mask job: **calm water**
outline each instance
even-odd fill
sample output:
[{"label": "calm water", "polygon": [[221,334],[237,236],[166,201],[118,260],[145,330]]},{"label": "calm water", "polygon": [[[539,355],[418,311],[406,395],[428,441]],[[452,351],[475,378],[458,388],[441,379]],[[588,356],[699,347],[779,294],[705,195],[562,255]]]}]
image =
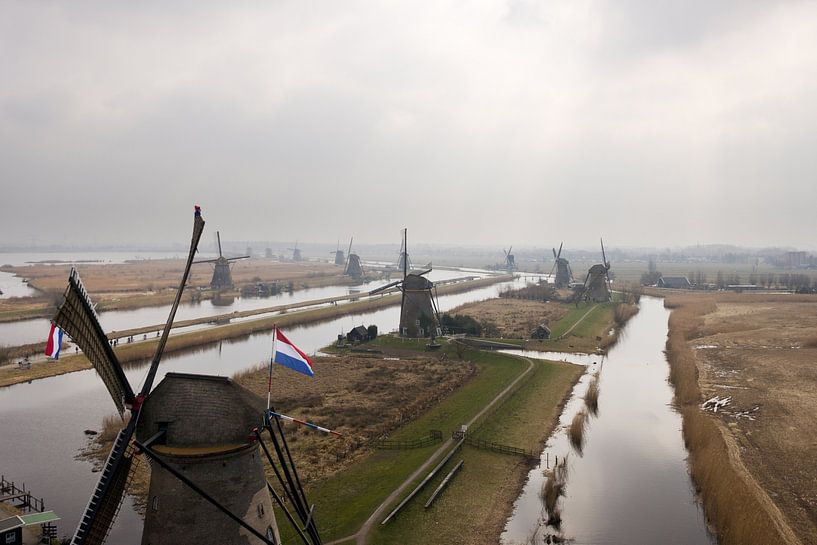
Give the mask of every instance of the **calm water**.
[{"label": "calm water", "polygon": [[[180,305],[176,317],[177,321],[210,316],[237,311],[252,310],[285,304],[289,304],[348,294],[350,286],[326,286],[326,287],[298,290],[291,293],[283,293],[265,298],[244,298],[236,297],[233,303],[227,306],[216,306],[209,300],[198,303],[185,303]],[[165,323],[169,310],[169,306],[149,307],[130,310],[100,312],[100,320],[105,331],[121,331],[137,327],[161,324]],[[0,345],[16,346],[43,341],[49,332],[50,323],[48,319],[34,319],[15,322],[0,323]],[[434,281],[446,280],[470,276],[484,276],[486,271],[434,270],[426,276]],[[388,280],[378,280],[351,289],[359,289],[362,293],[386,284]]]},{"label": "calm water", "polygon": [[[542,503],[538,495],[543,483],[544,453],[541,467],[532,470],[502,536],[502,544],[525,543],[535,532],[539,544],[548,533],[566,537],[578,545],[614,544],[621,545],[706,545],[716,543],[707,531],[702,510],[696,501],[686,464],[687,453],[681,435],[681,417],[671,407],[673,392],[667,381],[668,366],[663,352],[667,334],[668,313],[660,299],[642,297],[640,311],[626,327],[618,344],[603,361],[600,356],[585,356],[557,353],[533,353],[528,356],[569,361],[587,366],[587,372],[573,390],[573,396],[561,415],[559,427],[548,441],[545,449],[552,465],[555,456],[569,456],[566,495],[561,501],[562,524],[560,532],[542,522]],[[592,375],[598,373],[600,378],[599,414],[590,418],[581,455],[570,446],[565,430],[576,413],[584,408],[583,396]]]},{"label": "calm water", "polygon": [[[27,484],[35,494],[45,498],[47,508],[55,510],[62,518],[59,528],[62,534],[72,534],[97,480],[90,463],[74,460],[75,455],[87,442],[83,429],[99,429],[103,417],[116,412],[113,403],[95,372],[88,370],[0,389],[0,472],[10,479]],[[156,380],[157,384],[167,371],[227,375],[269,360],[272,336],[268,333],[233,341],[226,341],[183,354],[168,354],[163,361]],[[329,322],[288,329],[286,335],[309,354],[333,341],[339,333],[346,332],[354,326],[376,324],[382,332],[396,329],[399,319],[399,306],[373,312],[343,317]],[[108,542],[127,545],[140,543],[142,521],[127,498]],[[467,302],[496,297],[500,291],[511,286],[522,287],[526,281],[520,278],[512,282],[503,283],[465,293],[439,297],[441,311]],[[141,385],[147,370],[146,364],[128,365],[126,373],[132,385]]]}]

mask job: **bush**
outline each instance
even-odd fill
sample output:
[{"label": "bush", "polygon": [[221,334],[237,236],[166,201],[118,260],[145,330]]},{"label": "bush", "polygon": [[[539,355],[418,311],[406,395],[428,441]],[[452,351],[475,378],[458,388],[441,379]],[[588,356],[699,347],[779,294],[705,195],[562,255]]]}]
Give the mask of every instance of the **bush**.
[{"label": "bush", "polygon": [[481,335],[483,328],[482,324],[472,317],[465,315],[451,315],[446,313],[441,316],[440,321],[442,328],[452,333],[464,333],[468,335],[472,335],[477,336]]}]

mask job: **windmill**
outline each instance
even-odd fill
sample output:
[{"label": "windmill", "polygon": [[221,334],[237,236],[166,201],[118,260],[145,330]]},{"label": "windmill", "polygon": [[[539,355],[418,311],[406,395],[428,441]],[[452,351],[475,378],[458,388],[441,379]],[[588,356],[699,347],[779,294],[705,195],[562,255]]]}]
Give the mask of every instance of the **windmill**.
[{"label": "windmill", "polygon": [[[319,545],[320,538],[299,482],[278,420],[276,432],[260,399],[224,377],[169,373],[156,388],[152,387],[182,295],[205,223],[197,206],[190,249],[183,275],[166,323],[141,389],[138,393],[132,388],[100,324],[89,297],[75,269],[71,270],[64,298],[53,321],[66,332],[83,351],[103,381],[123,421],[126,409],[130,411],[130,418],[118,433],[95,488],[71,541],[72,545],[100,545],[104,543],[115,520],[140,455],[145,454],[152,466],[149,500],[142,543],[183,545],[210,542],[215,535],[225,542],[279,544],[280,539],[270,497],[274,498],[307,545]],[[268,431],[276,450],[279,465],[286,476],[283,492],[303,523],[297,525],[278,494],[265,478],[259,454],[259,444],[278,475],[278,470],[261,439],[261,431]],[[288,452],[283,457],[282,443]]]},{"label": "windmill", "polygon": [[353,237],[350,240],[344,271],[344,275],[349,276],[355,279],[360,279],[364,275],[359,255],[351,253]]},{"label": "windmill", "polygon": [[298,247],[298,242],[297,239],[294,248],[287,248],[292,251],[292,261],[297,262],[299,262],[303,260],[302,256],[301,251]]},{"label": "windmill", "polygon": [[607,261],[603,244],[603,240],[601,240],[602,264],[595,264],[589,269],[583,285],[579,288],[578,293],[577,302],[582,300],[596,302],[606,302],[611,300],[611,293],[609,272],[611,264]]},{"label": "windmill", "polygon": [[569,286],[574,281],[572,271],[570,267],[569,262],[566,258],[562,258],[561,255],[563,243],[560,243],[560,247],[557,253],[556,248],[552,248],[555,261],[550,273],[551,277],[555,268],[556,270],[555,284],[557,288],[564,288]]},{"label": "windmill", "polygon": [[345,266],[346,261],[344,251],[340,249],[339,245],[339,241],[338,239],[337,248],[335,251],[329,251],[330,254],[334,255],[334,264],[337,266]]},{"label": "windmill", "polygon": [[511,253],[512,249],[512,245],[508,250],[503,250],[505,257],[505,261],[504,266],[506,270],[510,272],[514,271],[517,267],[515,261],[515,256]]},{"label": "windmill", "polygon": [[219,257],[212,259],[196,261],[195,264],[204,263],[214,263],[213,275],[210,284],[211,289],[216,290],[230,289],[234,287],[231,274],[231,263],[238,260],[250,258],[250,255],[228,258],[224,257],[220,237],[220,232],[216,231],[218,249]]},{"label": "windmill", "polygon": [[399,289],[402,293],[400,324],[399,329],[401,336],[410,337],[421,337],[441,335],[438,306],[432,291],[436,294],[434,283],[424,277],[433,269],[416,272],[409,272],[409,262],[407,248],[407,230],[404,228],[401,252],[401,259],[403,278],[380,287],[369,292],[370,296],[391,289]]},{"label": "windmill", "polygon": [[398,259],[398,263],[397,267],[399,271],[411,270],[412,267],[407,251],[405,239],[405,228],[404,231],[404,237],[401,242],[401,246]]}]

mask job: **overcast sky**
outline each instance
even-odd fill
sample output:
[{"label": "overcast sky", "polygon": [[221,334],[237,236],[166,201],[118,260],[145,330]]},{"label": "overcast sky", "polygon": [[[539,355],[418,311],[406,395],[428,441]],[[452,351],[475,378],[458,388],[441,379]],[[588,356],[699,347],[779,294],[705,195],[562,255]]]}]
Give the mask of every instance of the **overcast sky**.
[{"label": "overcast sky", "polygon": [[377,1],[190,2],[2,2],[0,10],[0,243],[123,243],[187,239],[193,203],[201,204],[210,229],[220,229],[227,239],[329,241],[354,235],[359,242],[395,242],[406,225],[414,240],[514,245],[593,244],[601,234],[610,246],[694,244],[712,242],[817,248],[817,2],[643,1]]}]

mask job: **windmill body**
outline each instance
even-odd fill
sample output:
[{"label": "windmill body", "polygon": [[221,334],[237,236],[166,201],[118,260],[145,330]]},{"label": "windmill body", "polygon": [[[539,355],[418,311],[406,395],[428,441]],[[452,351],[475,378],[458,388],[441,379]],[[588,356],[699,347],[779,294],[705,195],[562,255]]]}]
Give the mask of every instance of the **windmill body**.
[{"label": "windmill body", "polygon": [[[162,438],[153,443],[153,449],[162,460],[204,489],[217,501],[276,544],[280,542],[271,498],[268,491],[258,443],[250,439],[250,431],[259,424],[259,416],[265,411],[262,400],[226,377],[175,373],[169,373],[144,402],[136,432],[137,440],[144,443],[159,432],[164,432]],[[196,545],[213,541],[215,535],[218,541],[228,543],[263,543],[183,484],[160,465],[153,463],[142,541],[144,545],[162,543],[177,545]]]},{"label": "windmill body", "polygon": [[353,278],[358,279],[362,278],[364,274],[360,258],[357,254],[352,253],[348,255],[348,260],[344,274]]},{"label": "windmill body", "polygon": [[602,240],[601,242],[602,263],[591,266],[588,272],[584,283],[579,289],[578,300],[584,299],[585,301],[600,302],[612,301],[612,292],[610,286],[610,280],[609,271],[611,266],[610,262],[606,260],[606,256]]},{"label": "windmill body", "polygon": [[605,302],[611,300],[611,293],[608,286],[607,279],[607,268],[601,264],[595,264],[589,269],[584,288],[585,299],[595,302]]},{"label": "windmill body", "polygon": [[403,300],[401,307],[400,326],[401,335],[407,337],[426,337],[435,335],[438,324],[434,307],[432,295],[433,283],[420,274],[410,272],[402,282]]},{"label": "windmill body", "polygon": [[212,263],[214,267],[210,285],[211,289],[219,291],[222,290],[232,289],[234,285],[231,274],[231,267],[233,262],[238,260],[250,258],[250,255],[228,258],[224,257],[220,240],[220,232],[216,231],[219,257],[214,259],[197,261],[194,263]]},{"label": "windmill body", "polygon": [[[321,541],[300,482],[290,477],[295,468],[291,458],[286,459],[278,446],[283,443],[289,456],[284,435],[278,422],[279,440],[259,398],[224,377],[169,373],[154,390],[153,384],[190,271],[204,225],[197,206],[191,245],[184,272],[166,323],[141,389],[138,393],[132,388],[100,324],[89,297],[76,271],[72,269],[64,298],[53,321],[64,330],[81,349],[103,381],[121,416],[130,410],[130,418],[119,431],[72,540],[71,545],[102,545],[110,532],[134,470],[141,459],[148,458],[152,467],[150,488],[142,544],[175,545],[211,543],[274,545],[280,543],[271,496],[300,535],[309,534],[309,545],[319,545]],[[259,428],[268,430],[275,446],[279,465],[286,473],[287,484],[277,473],[279,484],[285,486],[285,495],[293,501],[300,522],[296,523],[280,497],[266,480],[259,445],[271,465],[274,459],[260,440]]]},{"label": "windmill body", "polygon": [[514,254],[511,253],[512,249],[512,245],[508,250],[503,250],[505,257],[505,261],[504,266],[506,270],[510,272],[515,271],[517,267]]},{"label": "windmill body", "polygon": [[337,250],[329,253],[334,254],[334,264],[337,266],[344,266],[344,265],[346,261],[344,253],[344,251],[340,249]]},{"label": "windmill body", "polygon": [[298,247],[298,241],[296,241],[294,248],[288,248],[292,253],[292,261],[297,262],[299,262],[303,260],[302,254],[300,249]]},{"label": "windmill body", "polygon": [[[349,246],[347,252],[347,258],[344,264],[344,275],[352,278],[356,280],[363,278],[364,274],[360,257],[356,254],[352,253],[352,248],[353,236],[350,240]],[[343,251],[340,251],[340,255],[343,256]]]},{"label": "windmill body", "polygon": [[399,330],[401,336],[408,337],[432,337],[441,334],[439,316],[433,293],[434,283],[424,276],[432,270],[430,266],[424,271],[409,272],[409,259],[407,250],[407,231],[404,230],[401,251],[401,259],[403,278],[371,291],[371,295],[390,289],[395,288],[402,292],[401,312]]},{"label": "windmill body", "polygon": [[[572,271],[570,267],[569,261],[561,256],[563,246],[563,242],[557,252],[555,248],[553,248],[553,253],[555,261],[554,266],[556,270],[555,283],[556,287],[560,289],[569,287],[574,281]],[[553,274],[553,268],[550,273]]]}]

